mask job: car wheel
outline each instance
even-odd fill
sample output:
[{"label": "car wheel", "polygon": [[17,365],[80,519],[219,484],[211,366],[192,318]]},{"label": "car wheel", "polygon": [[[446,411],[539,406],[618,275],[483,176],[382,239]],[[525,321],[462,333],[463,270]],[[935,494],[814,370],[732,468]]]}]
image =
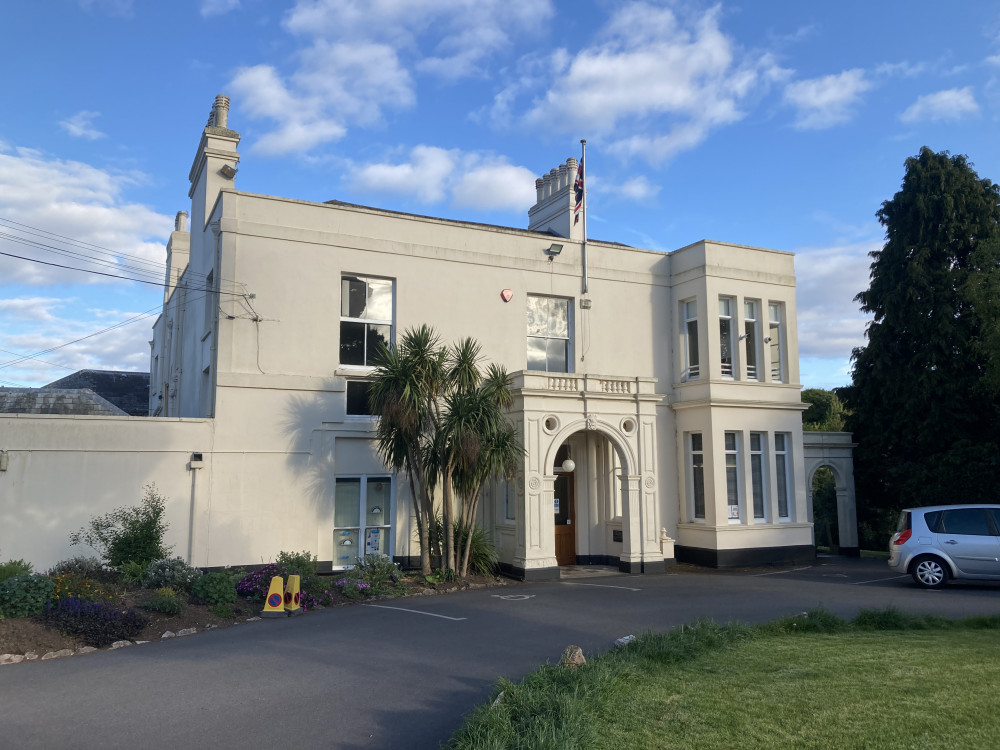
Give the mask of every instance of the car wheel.
[{"label": "car wheel", "polygon": [[938,558],[930,556],[923,556],[916,559],[911,566],[911,575],[918,586],[931,589],[941,588],[945,585],[949,577],[949,573],[945,564]]}]

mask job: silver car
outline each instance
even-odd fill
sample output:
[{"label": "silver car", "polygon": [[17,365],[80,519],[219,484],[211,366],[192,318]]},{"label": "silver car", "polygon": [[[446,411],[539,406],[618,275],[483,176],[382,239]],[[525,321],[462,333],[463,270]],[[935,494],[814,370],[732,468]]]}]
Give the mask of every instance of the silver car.
[{"label": "silver car", "polygon": [[890,558],[889,567],[897,572],[910,574],[920,587],[937,588],[944,586],[950,578],[977,580],[1000,580],[1000,505],[946,505],[906,509],[901,512],[896,531],[889,543]]}]

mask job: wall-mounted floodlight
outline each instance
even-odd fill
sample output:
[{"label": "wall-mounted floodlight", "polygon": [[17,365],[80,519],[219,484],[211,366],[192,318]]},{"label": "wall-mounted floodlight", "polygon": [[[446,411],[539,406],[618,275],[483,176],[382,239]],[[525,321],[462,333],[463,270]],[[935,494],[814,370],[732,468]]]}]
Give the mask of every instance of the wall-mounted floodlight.
[{"label": "wall-mounted floodlight", "polygon": [[552,243],[550,247],[544,250],[544,253],[548,256],[551,261],[553,257],[560,255],[564,245]]},{"label": "wall-mounted floodlight", "polygon": [[219,170],[223,177],[227,179],[233,179],[238,171],[236,168],[228,164],[224,164]]}]

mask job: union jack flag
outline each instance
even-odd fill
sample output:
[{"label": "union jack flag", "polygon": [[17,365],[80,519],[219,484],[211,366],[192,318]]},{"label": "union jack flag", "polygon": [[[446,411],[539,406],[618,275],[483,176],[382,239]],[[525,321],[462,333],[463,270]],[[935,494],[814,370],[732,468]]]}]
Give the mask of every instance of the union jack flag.
[{"label": "union jack flag", "polygon": [[573,210],[574,216],[574,224],[578,223],[583,204],[584,196],[584,165],[582,160],[578,167],[577,173],[574,185],[575,198],[575,202]]}]

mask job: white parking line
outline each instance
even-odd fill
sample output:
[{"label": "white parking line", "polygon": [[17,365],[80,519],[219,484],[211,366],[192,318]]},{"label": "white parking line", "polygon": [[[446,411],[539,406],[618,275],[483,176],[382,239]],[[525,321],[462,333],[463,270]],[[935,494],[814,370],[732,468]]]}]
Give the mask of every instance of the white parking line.
[{"label": "white parking line", "polygon": [[620,586],[609,585],[593,584],[581,583],[566,581],[561,581],[565,585],[588,586],[595,587],[599,587],[620,589],[632,591],[639,591],[642,589]]},{"label": "white parking line", "polygon": [[770,572],[758,574],[754,574],[749,577],[758,577],[774,575],[787,573],[810,569],[810,568],[814,566],[807,566],[788,570]]},{"label": "white parking line", "polygon": [[426,612],[404,608],[379,605],[366,604],[362,606],[407,612],[429,616],[456,621],[462,621],[468,619],[464,617],[452,617]]},{"label": "white parking line", "polygon": [[894,580],[901,578],[909,578],[909,575],[903,574],[905,575],[899,575],[886,578],[874,579],[867,581],[855,582],[850,585],[861,585],[869,583],[885,581]]}]

